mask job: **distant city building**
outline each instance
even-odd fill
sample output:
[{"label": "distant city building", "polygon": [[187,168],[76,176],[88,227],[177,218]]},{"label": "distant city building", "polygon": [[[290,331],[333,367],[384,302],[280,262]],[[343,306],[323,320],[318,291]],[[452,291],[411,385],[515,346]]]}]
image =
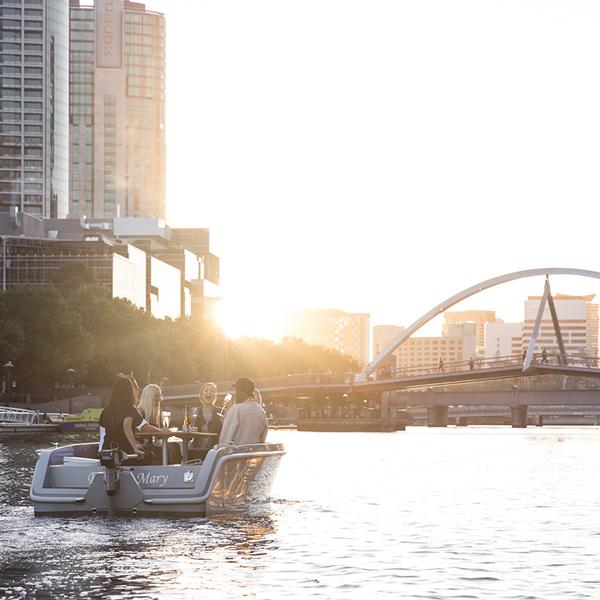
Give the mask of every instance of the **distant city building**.
[{"label": "distant city building", "polygon": [[[450,311],[444,312],[445,325],[461,324],[471,322],[476,323],[476,340],[477,354],[483,355],[485,346],[485,327],[487,323],[493,323],[497,320],[495,311],[485,310],[466,310],[464,311]],[[443,335],[446,335],[445,330]]]},{"label": "distant city building", "polygon": [[286,319],[285,334],[302,338],[308,344],[325,346],[334,349],[355,359],[362,368],[369,362],[369,314],[363,313],[349,313],[341,310],[331,309],[308,309],[290,312]]},{"label": "distant city building", "polygon": [[69,104],[69,0],[5,0],[0,3],[0,212],[9,212],[11,206],[40,217],[65,217],[68,211],[68,172],[69,166],[68,143]]},{"label": "distant city building", "polygon": [[487,323],[485,337],[486,341],[485,352],[485,357],[490,358],[502,356],[519,356],[522,352],[522,323],[511,323],[498,322],[494,323]]},{"label": "distant city building", "polygon": [[372,330],[373,340],[372,356],[374,357],[382,351],[384,350],[387,345],[405,329],[403,326],[393,325],[375,325]]},{"label": "distant city building", "polygon": [[95,0],[95,6],[81,6],[78,0],[71,0],[70,17],[70,127],[71,170],[70,175],[70,217],[104,218],[139,216],[165,218],[166,207],[165,84],[165,20],[162,14],[146,10],[144,4],[120,0]]},{"label": "distant city building", "polygon": [[1,244],[0,265],[1,289],[23,284],[41,285],[60,284],[67,277],[75,274],[74,269],[92,282],[109,287],[113,297],[125,298],[158,318],[169,317],[175,319],[180,317],[209,318],[217,296],[208,293],[216,290],[217,282],[205,280],[204,258],[172,242],[170,230],[160,219],[40,219],[14,210],[11,214],[0,214],[0,234]]},{"label": "distant city building", "polygon": [[428,366],[433,368],[437,368],[441,358],[445,366],[451,363],[465,360],[463,349],[464,340],[462,336],[454,337],[443,336],[437,337],[411,337],[395,350],[396,364],[397,369],[401,370],[413,367],[421,367]]},{"label": "distant city building", "polygon": [[478,324],[472,321],[460,323],[445,323],[443,326],[443,337],[451,339],[462,338],[462,355],[464,360],[477,357],[479,354],[478,338],[479,340]]},{"label": "distant city building", "polygon": [[[596,295],[576,296],[557,294],[553,296],[566,354],[598,355],[598,304],[591,302]],[[535,351],[540,352],[544,349],[551,353],[558,353],[558,345],[549,308],[546,304],[543,314]],[[541,297],[537,296],[531,296],[525,301],[522,340],[523,348],[527,350],[539,309]]]}]

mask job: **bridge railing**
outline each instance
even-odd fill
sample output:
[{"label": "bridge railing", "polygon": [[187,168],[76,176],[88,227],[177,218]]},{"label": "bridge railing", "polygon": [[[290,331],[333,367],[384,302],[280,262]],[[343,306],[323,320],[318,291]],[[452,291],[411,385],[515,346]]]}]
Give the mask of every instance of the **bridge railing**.
[{"label": "bridge railing", "polygon": [[[473,358],[468,360],[454,361],[442,361],[432,364],[379,369],[372,374],[372,379],[383,379],[398,378],[469,371],[485,369],[522,366],[525,358],[523,354],[516,354],[486,358]],[[562,356],[564,365],[588,368],[598,368],[598,357],[578,354]],[[534,354],[531,365],[537,365],[552,364],[556,365],[561,364],[561,356],[556,353],[546,353],[542,352]]]},{"label": "bridge railing", "polygon": [[[398,368],[380,368],[369,375],[368,380],[396,379],[483,370],[521,367],[524,361],[523,353],[489,358],[475,358],[467,360],[440,362],[432,364],[409,366]],[[291,389],[301,387],[337,385],[352,385],[356,380],[356,373],[338,373],[316,372],[312,373],[291,374],[275,377],[255,378],[255,384],[260,391]],[[171,400],[182,400],[196,396],[201,386],[199,382],[195,384],[169,386],[164,398]],[[598,368],[598,357],[581,355],[565,355],[562,362],[567,365],[588,368]],[[553,353],[536,353],[532,361],[532,365],[560,365],[560,355]],[[233,390],[234,380],[216,382],[219,397]]]}]

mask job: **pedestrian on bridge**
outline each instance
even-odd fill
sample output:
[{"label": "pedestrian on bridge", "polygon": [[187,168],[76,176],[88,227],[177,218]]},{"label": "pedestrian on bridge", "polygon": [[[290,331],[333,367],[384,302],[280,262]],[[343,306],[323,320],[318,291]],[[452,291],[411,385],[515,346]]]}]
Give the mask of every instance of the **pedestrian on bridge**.
[{"label": "pedestrian on bridge", "polygon": [[469,360],[469,366],[470,370],[474,370],[475,366],[475,361],[473,356],[471,356]]},{"label": "pedestrian on bridge", "polygon": [[439,364],[438,368],[439,372],[444,372],[444,362],[442,357],[440,357],[439,360]]},{"label": "pedestrian on bridge", "polygon": [[541,363],[544,364],[548,364],[548,354],[546,348],[543,348],[541,356]]}]

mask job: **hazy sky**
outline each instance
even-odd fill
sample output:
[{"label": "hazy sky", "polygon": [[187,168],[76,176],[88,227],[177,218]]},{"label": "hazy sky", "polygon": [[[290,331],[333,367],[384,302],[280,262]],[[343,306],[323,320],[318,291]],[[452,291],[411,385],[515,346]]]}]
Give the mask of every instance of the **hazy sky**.
[{"label": "hazy sky", "polygon": [[[168,217],[171,225],[209,226],[215,253],[222,257],[222,293],[229,302],[264,307],[264,320],[280,306],[330,307],[372,313],[372,323],[409,324],[441,300],[483,279],[515,270],[548,266],[598,268],[597,205],[600,194],[600,5],[597,1],[301,0],[147,0],[146,5],[167,14]],[[467,307],[495,309],[508,320],[521,318],[524,293],[542,293],[539,279],[474,300]],[[554,280],[554,292],[598,292],[596,281]]]}]

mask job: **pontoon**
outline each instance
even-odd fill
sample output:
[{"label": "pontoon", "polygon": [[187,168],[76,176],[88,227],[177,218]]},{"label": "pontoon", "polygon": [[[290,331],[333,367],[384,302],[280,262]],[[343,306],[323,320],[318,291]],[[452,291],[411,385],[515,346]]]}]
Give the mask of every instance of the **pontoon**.
[{"label": "pontoon", "polygon": [[236,446],[215,447],[209,450],[203,460],[192,460],[176,465],[146,466],[128,466],[124,464],[130,457],[118,449],[98,452],[98,443],[81,443],[41,451],[36,465],[30,492],[36,515],[89,514],[151,515],[168,514],[187,516],[204,516],[212,513],[243,509],[248,506],[268,501],[272,483],[280,461],[285,452],[282,444],[270,443]]}]

